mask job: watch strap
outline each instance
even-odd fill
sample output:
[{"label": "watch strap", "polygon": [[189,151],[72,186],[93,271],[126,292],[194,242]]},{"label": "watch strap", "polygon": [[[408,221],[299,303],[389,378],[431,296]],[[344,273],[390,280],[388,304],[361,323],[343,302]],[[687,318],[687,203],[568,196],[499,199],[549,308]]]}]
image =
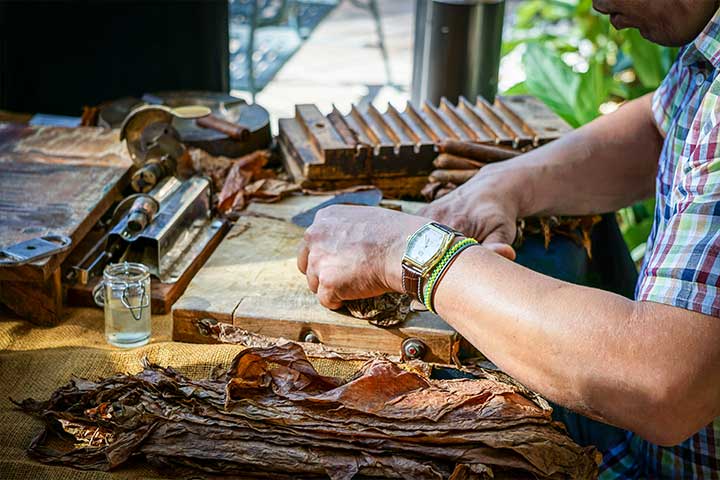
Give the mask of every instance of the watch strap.
[{"label": "watch strap", "polygon": [[449,234],[453,234],[455,236],[464,236],[464,234],[452,228],[442,224],[435,222],[430,222],[430,225],[432,225],[437,228]]},{"label": "watch strap", "polygon": [[[424,303],[423,298],[424,297],[422,289],[422,277],[421,272],[412,266],[407,264],[403,260],[402,267],[402,283],[403,291],[414,299]],[[425,226],[430,225],[454,237],[463,235],[462,233],[447,226],[436,222],[431,222]]]},{"label": "watch strap", "polygon": [[418,295],[421,282],[420,272],[403,263],[402,266],[402,286],[405,293],[413,298],[413,299],[421,301]]}]

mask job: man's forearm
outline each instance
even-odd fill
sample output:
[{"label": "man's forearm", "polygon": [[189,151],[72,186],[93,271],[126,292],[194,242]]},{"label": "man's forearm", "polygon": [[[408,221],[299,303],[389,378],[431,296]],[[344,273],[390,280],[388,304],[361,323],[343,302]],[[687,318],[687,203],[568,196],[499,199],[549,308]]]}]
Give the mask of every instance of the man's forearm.
[{"label": "man's forearm", "polygon": [[636,432],[657,443],[674,443],[693,433],[719,414],[720,399],[712,386],[720,380],[716,350],[713,346],[720,338],[720,326],[716,319],[677,308],[648,302],[634,302],[614,294],[559,281],[519,266],[483,248],[471,248],[461,255],[439,285],[435,299],[436,310],[453,327],[501,368],[528,386],[556,402],[588,415]]},{"label": "man's forearm", "polygon": [[582,215],[612,211],[651,196],[654,191],[656,171],[662,144],[662,139],[655,125],[651,110],[651,97],[648,95],[625,105],[614,113],[604,116],[550,144],[512,160],[492,165],[481,171],[478,180],[512,190],[519,200],[519,215],[523,217],[543,214],[562,215]]}]

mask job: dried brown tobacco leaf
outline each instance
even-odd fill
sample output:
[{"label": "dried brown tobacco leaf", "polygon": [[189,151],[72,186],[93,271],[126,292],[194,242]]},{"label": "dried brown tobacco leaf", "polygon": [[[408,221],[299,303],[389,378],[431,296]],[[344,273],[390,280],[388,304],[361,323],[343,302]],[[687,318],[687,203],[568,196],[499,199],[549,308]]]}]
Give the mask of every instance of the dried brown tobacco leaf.
[{"label": "dried brown tobacco leaf", "polygon": [[265,150],[259,150],[237,159],[229,170],[221,191],[218,197],[218,209],[223,213],[244,208],[245,204],[245,200],[243,190],[262,169],[270,159],[270,152]]},{"label": "dried brown tobacco leaf", "polygon": [[294,193],[301,191],[301,187],[297,184],[288,181],[275,178],[266,178],[255,181],[245,188],[245,196],[253,201],[268,203],[276,202]]},{"label": "dried brown tobacco leaf", "polygon": [[221,156],[214,156],[201,149],[192,147],[187,149],[190,157],[192,167],[195,173],[205,176],[211,179],[214,191],[220,192],[230,169],[237,159]]},{"label": "dried brown tobacco leaf", "polygon": [[[551,418],[551,412],[527,399],[512,385],[488,379],[432,380],[414,370],[408,371],[385,359],[369,360],[349,382],[318,374],[298,344],[289,343],[266,348],[249,348],[240,353],[224,376],[193,381],[170,369],[147,364],[142,374],[118,375],[96,382],[77,379],[58,390],[45,402],[25,400],[21,407],[44,418],[47,428],[30,444],[30,455],[44,462],[59,463],[86,469],[111,469],[123,464],[130,456],[139,455],[155,466],[179,473],[188,470],[272,478],[313,478],[350,479],[356,476],[423,479],[508,478],[593,478],[597,474],[596,451],[576,445]],[[103,428],[113,441],[75,448],[77,439],[64,429],[61,420],[90,428]],[[48,435],[57,435],[68,443],[68,449],[56,450],[47,446]]]},{"label": "dried brown tobacco leaf", "polygon": [[553,235],[565,236],[584,248],[589,258],[592,258],[591,249],[592,249],[591,236],[593,227],[602,220],[602,217],[597,215],[589,215],[591,216],[573,217],[533,217],[524,219],[522,230],[524,234],[542,234],[544,239],[546,249],[548,248]]},{"label": "dried brown tobacco leaf", "polygon": [[404,322],[409,312],[412,299],[408,295],[395,293],[387,293],[380,296],[367,299],[354,300],[345,302],[346,307],[353,317],[365,319],[370,323],[377,326],[386,327],[394,326]]}]

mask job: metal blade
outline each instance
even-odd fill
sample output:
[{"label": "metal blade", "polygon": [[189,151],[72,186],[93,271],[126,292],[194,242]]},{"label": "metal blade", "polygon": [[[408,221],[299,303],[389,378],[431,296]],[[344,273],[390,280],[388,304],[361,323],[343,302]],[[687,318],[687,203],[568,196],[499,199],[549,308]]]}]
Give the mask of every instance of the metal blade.
[{"label": "metal blade", "polygon": [[310,209],[296,215],[291,219],[292,223],[301,227],[306,228],[312,224],[317,213],[320,209],[333,205],[340,205],[344,204],[355,205],[375,206],[379,205],[383,195],[381,191],[377,189],[373,189],[356,192],[342,193]]}]

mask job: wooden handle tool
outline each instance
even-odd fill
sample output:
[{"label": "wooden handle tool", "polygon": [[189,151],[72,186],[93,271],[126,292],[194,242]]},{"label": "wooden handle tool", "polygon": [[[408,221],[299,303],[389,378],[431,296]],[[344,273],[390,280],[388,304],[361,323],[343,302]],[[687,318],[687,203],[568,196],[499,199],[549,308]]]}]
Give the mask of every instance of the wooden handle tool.
[{"label": "wooden handle tool", "polygon": [[215,115],[211,114],[197,119],[196,124],[201,127],[217,131],[226,135],[234,140],[243,141],[247,141],[249,138],[250,132],[248,128],[244,126],[236,124]]}]

